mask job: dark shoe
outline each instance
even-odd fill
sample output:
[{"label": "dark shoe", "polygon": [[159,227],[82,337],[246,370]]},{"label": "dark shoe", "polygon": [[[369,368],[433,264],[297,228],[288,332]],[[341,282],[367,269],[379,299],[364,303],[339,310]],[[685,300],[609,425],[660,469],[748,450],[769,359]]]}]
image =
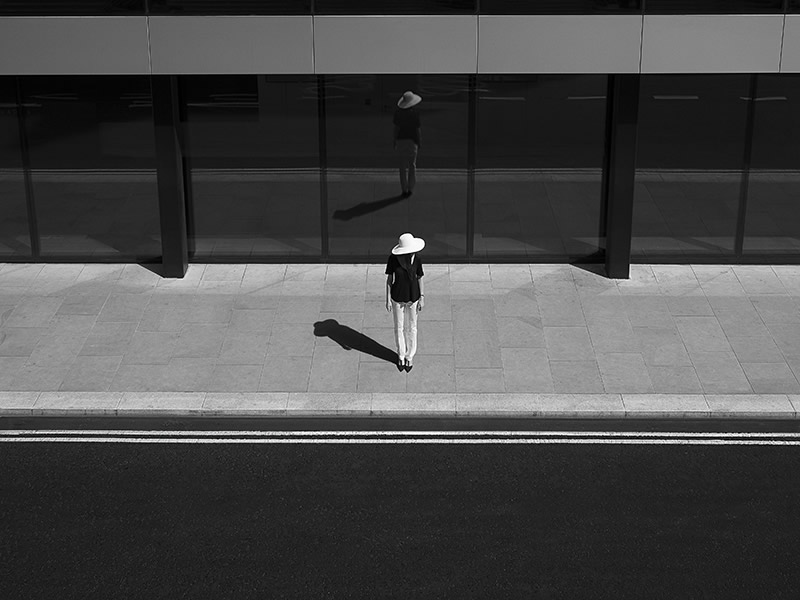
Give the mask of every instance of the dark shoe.
[{"label": "dark shoe", "polygon": [[401,197],[404,198],[408,198],[411,194],[411,192],[404,191],[401,193]]},{"label": "dark shoe", "polygon": [[406,372],[410,372],[412,370],[413,366],[409,361],[406,361],[406,363],[404,367]]},{"label": "dark shoe", "polygon": [[402,360],[398,360],[398,361],[397,365],[396,365],[399,372],[403,372],[405,369],[405,365],[404,365]]}]

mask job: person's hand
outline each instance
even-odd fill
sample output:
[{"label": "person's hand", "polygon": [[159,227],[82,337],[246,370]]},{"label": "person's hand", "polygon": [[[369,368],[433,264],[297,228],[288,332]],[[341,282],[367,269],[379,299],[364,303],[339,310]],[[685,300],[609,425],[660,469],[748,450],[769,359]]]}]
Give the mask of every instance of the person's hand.
[{"label": "person's hand", "polygon": [[421,312],[424,306],[424,297],[421,296],[417,304],[417,308],[418,312]]},{"label": "person's hand", "polygon": [[386,308],[387,312],[391,312],[392,308],[391,302],[387,300],[386,304]]}]

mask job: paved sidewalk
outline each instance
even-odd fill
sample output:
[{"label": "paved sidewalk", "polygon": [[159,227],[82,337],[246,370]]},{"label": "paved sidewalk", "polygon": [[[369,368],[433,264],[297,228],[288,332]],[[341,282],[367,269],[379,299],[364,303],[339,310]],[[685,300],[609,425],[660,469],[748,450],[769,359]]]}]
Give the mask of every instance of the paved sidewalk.
[{"label": "paved sidewalk", "polygon": [[588,268],[566,265],[426,265],[426,308],[420,316],[419,350],[412,373],[399,373],[395,367],[391,316],[384,310],[384,265],[191,265],[184,280],[163,279],[139,265],[64,264],[0,264],[0,414],[347,414],[522,414],[560,416],[797,416],[800,403],[800,266],[633,266],[631,280],[609,280]]}]

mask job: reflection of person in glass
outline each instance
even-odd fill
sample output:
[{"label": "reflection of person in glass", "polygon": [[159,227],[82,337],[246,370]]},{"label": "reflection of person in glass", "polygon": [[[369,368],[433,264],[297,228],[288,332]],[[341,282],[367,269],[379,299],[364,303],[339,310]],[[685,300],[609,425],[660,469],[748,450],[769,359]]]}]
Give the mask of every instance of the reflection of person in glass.
[{"label": "reflection of person in glass", "polygon": [[421,102],[422,98],[411,91],[406,91],[398,101],[393,120],[394,126],[394,148],[398,158],[401,188],[403,197],[410,197],[416,184],[416,161],[418,149],[420,145],[421,130],[419,113],[414,107]]},{"label": "reflection of person in glass", "polygon": [[409,372],[413,367],[412,362],[417,349],[417,313],[424,308],[424,292],[422,263],[416,253],[424,249],[425,243],[423,239],[414,237],[411,233],[404,233],[399,238],[399,243],[392,249],[385,272],[387,276],[386,289],[386,310],[393,313],[394,328],[398,357],[397,369]]}]

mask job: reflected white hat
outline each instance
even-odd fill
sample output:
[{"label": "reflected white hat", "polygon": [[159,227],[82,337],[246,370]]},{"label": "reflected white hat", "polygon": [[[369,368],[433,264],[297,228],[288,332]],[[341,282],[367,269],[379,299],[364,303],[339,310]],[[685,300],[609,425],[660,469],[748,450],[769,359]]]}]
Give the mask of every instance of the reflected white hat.
[{"label": "reflected white hat", "polygon": [[421,102],[422,98],[411,91],[406,91],[398,101],[397,106],[402,109],[408,108],[413,106]]},{"label": "reflected white hat", "polygon": [[404,233],[399,238],[399,243],[391,250],[392,254],[397,255],[414,253],[422,250],[425,245],[425,241],[421,238],[416,238],[410,233]]}]

